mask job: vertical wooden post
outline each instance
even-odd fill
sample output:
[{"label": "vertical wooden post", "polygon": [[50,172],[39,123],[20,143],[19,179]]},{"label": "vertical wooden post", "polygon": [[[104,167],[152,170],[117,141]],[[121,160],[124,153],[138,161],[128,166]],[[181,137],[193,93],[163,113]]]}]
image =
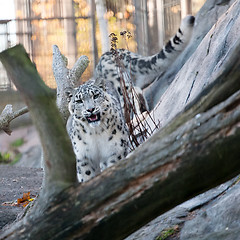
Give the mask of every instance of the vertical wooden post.
[{"label": "vertical wooden post", "polygon": [[63,7],[64,27],[66,38],[66,49],[67,49],[69,65],[72,66],[76,62],[77,58],[77,51],[76,32],[76,24],[74,16],[75,16],[74,13],[73,0],[64,0],[66,1],[62,1]]},{"label": "vertical wooden post", "polygon": [[187,15],[192,14],[192,1],[190,0],[181,0],[181,17],[183,18]]},{"label": "vertical wooden post", "polygon": [[95,2],[94,0],[90,0],[91,16],[91,32],[92,38],[91,36],[92,41],[93,57],[94,68],[96,67],[98,60],[98,51],[96,37],[96,23],[95,18],[96,20],[95,11]]},{"label": "vertical wooden post", "polygon": [[108,28],[108,24],[107,19],[104,18],[104,14],[107,12],[106,7],[103,1],[104,0],[95,0],[96,11],[97,15],[98,23],[100,31],[101,41],[101,49],[102,54],[110,50],[110,44]]},{"label": "vertical wooden post", "polygon": [[158,25],[158,34],[159,44],[159,48],[162,48],[164,44],[165,34],[164,17],[164,4],[163,0],[159,0],[161,1],[157,1],[157,9],[158,15],[157,13]]},{"label": "vertical wooden post", "polygon": [[157,5],[157,1],[155,0],[148,0],[148,32],[149,44],[148,51],[149,55],[152,55],[159,51],[159,47],[158,30],[158,16]]},{"label": "vertical wooden post", "polygon": [[149,43],[148,24],[148,15],[147,0],[135,0],[134,2],[136,11],[135,9],[136,14],[135,18],[136,32],[138,49],[138,53],[145,56],[149,54]]}]

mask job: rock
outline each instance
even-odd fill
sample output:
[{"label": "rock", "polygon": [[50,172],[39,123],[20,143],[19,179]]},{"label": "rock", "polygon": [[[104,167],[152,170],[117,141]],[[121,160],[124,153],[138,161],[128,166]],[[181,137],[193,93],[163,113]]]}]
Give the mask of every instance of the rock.
[{"label": "rock", "polygon": [[[216,200],[212,202],[199,211],[194,219],[186,221],[181,231],[180,238],[181,240],[190,239],[203,239],[216,239],[220,240],[225,239],[227,235],[229,239],[236,239],[240,238],[240,202],[240,184],[236,184],[227,192]],[[230,236],[235,235],[236,232],[238,232],[238,238],[230,238]]]},{"label": "rock", "polygon": [[190,238],[193,240],[238,240],[240,235],[240,228],[235,228],[237,229],[226,229],[220,232],[219,232],[208,234],[206,236],[199,238],[193,238],[195,239]]},{"label": "rock", "polygon": [[172,82],[179,71],[189,58],[195,51],[201,42],[202,40],[212,27],[218,20],[225,11],[226,13],[227,9],[233,4],[234,0],[228,1],[230,0],[208,0],[199,11],[196,16],[194,29],[192,39],[185,50],[180,55],[176,60],[168,69],[165,74],[158,77],[153,84],[146,89],[145,92],[149,105],[152,109],[158,103],[160,98]]},{"label": "rock", "polygon": [[157,120],[161,123],[161,127],[163,127],[167,124],[179,113],[184,109],[186,105],[196,98],[208,85],[212,83],[223,70],[223,65],[227,62],[228,58],[232,53],[231,52],[239,38],[235,33],[240,31],[240,1],[235,1],[229,9],[221,16],[216,24],[215,24],[202,41],[194,53],[180,70],[171,84],[164,93],[160,99],[159,104],[154,111],[154,116],[158,116]]},{"label": "rock", "polygon": [[[195,239],[194,237],[199,237],[198,233],[202,233],[201,237],[206,237],[203,239],[214,239],[210,237],[206,238],[210,233],[207,226],[216,224],[217,214],[219,214],[218,210],[225,214],[226,222],[219,220],[219,226],[222,222],[222,228],[219,228],[220,232],[216,236],[220,235],[227,236],[229,233],[229,237],[234,235],[239,230],[233,227],[238,227],[240,223],[240,219],[237,219],[240,210],[237,210],[234,217],[232,211],[228,212],[226,206],[223,205],[228,203],[227,199],[232,198],[237,191],[240,196],[240,183],[232,187],[233,183],[239,178],[235,178],[217,187],[195,197],[176,207],[155,219],[125,239],[128,240],[155,240],[161,233],[163,231],[167,229],[177,229],[172,237],[166,238],[169,240],[179,239],[180,235],[182,240]],[[207,222],[205,217],[206,209],[210,209],[208,215],[212,217]],[[237,198],[234,197],[235,201],[232,206],[238,207],[240,202],[240,197],[237,205]],[[227,200],[223,199],[223,193]],[[234,218],[235,224],[231,223]],[[210,215],[213,211],[215,215]],[[174,238],[177,234],[178,238]],[[231,229],[227,226],[232,226]],[[227,217],[229,213],[231,216]],[[206,230],[204,233],[202,229]],[[226,211],[223,211],[225,207]],[[226,231],[227,228],[230,231]],[[236,237],[231,239],[237,239]]]}]

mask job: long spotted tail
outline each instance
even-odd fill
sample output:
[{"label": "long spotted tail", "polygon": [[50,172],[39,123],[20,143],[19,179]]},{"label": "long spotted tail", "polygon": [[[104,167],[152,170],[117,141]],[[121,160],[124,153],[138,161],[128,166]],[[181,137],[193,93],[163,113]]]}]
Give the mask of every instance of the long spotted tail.
[{"label": "long spotted tail", "polygon": [[124,66],[124,70],[131,80],[134,85],[143,89],[154,81],[155,78],[165,72],[168,67],[172,64],[180,53],[184,50],[188,43],[191,37],[194,23],[195,19],[193,16],[186,16],[182,21],[180,27],[175,35],[168,42],[159,53],[151,56],[145,57],[142,56],[124,49],[118,49],[115,56],[111,51],[104,53],[101,57],[97,66],[95,70],[95,76],[103,78],[108,81],[114,81],[115,80],[119,82],[119,75],[117,70],[119,67],[116,60],[116,56],[118,56],[121,62],[121,66]]},{"label": "long spotted tail", "polygon": [[[142,89],[151,84],[154,79],[161,74],[166,71],[166,70],[175,60],[185,48],[189,42],[191,38],[195,19],[194,16],[186,16],[182,21],[180,27],[177,32],[167,43],[160,52],[152,56],[146,57],[139,57],[137,65],[134,65],[134,60],[132,60],[131,69],[130,68],[131,73],[136,73],[134,80],[134,84]],[[137,71],[135,70],[140,69]]]}]

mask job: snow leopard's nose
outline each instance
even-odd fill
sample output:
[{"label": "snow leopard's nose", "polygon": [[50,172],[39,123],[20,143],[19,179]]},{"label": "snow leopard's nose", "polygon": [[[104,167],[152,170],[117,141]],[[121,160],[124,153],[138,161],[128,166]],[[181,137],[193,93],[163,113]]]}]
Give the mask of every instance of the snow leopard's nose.
[{"label": "snow leopard's nose", "polygon": [[93,113],[95,109],[96,108],[91,108],[87,109],[88,112]]}]

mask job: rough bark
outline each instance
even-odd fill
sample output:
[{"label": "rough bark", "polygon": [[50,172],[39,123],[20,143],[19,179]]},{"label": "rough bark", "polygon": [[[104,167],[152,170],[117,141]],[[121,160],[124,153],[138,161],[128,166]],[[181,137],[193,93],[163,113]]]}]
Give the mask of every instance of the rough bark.
[{"label": "rough bark", "polygon": [[56,106],[55,97],[51,89],[46,86],[40,77],[36,69],[28,57],[24,49],[21,45],[19,45],[0,53],[0,59],[15,85],[20,92],[22,94],[30,112],[31,116],[40,136],[45,160],[45,181],[44,194],[47,196],[51,196],[61,191],[76,182],[75,170],[75,158],[70,141],[66,132],[65,126],[61,118],[61,116]]},{"label": "rough bark", "polygon": [[[225,101],[182,124],[171,132],[170,126],[156,134],[126,159],[92,180],[83,184],[72,187],[57,196],[42,217],[30,219],[26,223],[8,231],[3,236],[9,239],[33,239],[122,239],[155,217],[186,200],[235,176],[240,173],[240,164],[239,160],[240,154],[239,144],[240,138],[240,92],[238,91]],[[212,96],[211,90],[206,97]]]}]

